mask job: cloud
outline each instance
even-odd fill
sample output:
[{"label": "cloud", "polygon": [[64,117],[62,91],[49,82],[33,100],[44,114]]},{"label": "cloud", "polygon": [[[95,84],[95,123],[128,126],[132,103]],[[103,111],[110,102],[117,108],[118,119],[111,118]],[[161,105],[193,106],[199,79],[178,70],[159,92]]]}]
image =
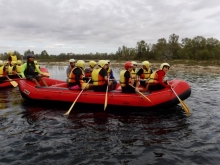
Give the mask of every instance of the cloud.
[{"label": "cloud", "polygon": [[[156,43],[159,38],[164,38],[168,39],[170,35],[174,33],[182,38],[192,38],[199,35],[206,37],[212,37],[220,39],[220,34],[218,33],[220,17],[219,18],[220,5],[219,1],[215,0],[210,1],[200,0],[202,1],[192,0],[188,2],[181,0],[172,0],[156,1],[148,0],[144,1],[140,0],[113,0],[109,1],[93,0],[86,0],[82,1],[76,0],[65,0],[61,1],[55,0],[50,0],[46,1],[40,0],[28,1],[30,0],[8,1],[0,0],[0,22],[0,44],[10,45],[15,50],[20,51],[24,51],[30,48],[29,43],[36,46],[31,48],[36,52],[40,52],[46,49],[49,54],[58,54],[64,52],[82,53],[97,52],[115,52],[120,47],[124,45],[130,47],[135,47],[138,41],[144,40],[148,43]],[[8,52],[8,47],[0,46],[0,52]],[[63,43],[61,44],[54,44],[52,43]]]}]

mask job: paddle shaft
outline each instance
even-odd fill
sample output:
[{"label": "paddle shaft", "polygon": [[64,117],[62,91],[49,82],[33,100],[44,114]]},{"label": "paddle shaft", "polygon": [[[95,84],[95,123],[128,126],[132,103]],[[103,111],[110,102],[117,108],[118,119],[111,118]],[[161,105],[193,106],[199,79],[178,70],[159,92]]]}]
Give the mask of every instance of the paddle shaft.
[{"label": "paddle shaft", "polygon": [[[140,94],[146,99],[150,102],[152,101],[144,95],[144,94],[139,91],[136,91]],[[132,85],[129,86],[133,87],[134,89],[136,88]]]},{"label": "paddle shaft", "polygon": [[10,82],[12,86],[17,87],[18,83],[15,81],[14,81],[11,79],[6,75],[6,76]]},{"label": "paddle shaft", "polygon": [[107,106],[108,94],[108,87],[109,79],[108,77],[107,85],[105,99],[104,110],[104,112]]},{"label": "paddle shaft", "polygon": [[77,97],[69,109],[64,115],[69,115],[69,114],[71,111],[76,102],[83,91],[89,83],[91,79],[89,79],[89,80],[85,86],[78,95]]}]

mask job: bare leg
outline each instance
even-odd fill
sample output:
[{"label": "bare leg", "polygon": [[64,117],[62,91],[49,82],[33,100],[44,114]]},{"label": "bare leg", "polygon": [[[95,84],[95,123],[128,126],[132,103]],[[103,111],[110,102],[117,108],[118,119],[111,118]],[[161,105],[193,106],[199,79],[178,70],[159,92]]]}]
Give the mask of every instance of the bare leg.
[{"label": "bare leg", "polygon": [[48,86],[44,78],[42,77],[41,76],[42,83],[43,81],[44,86]]},{"label": "bare leg", "polygon": [[36,79],[34,78],[32,80],[37,86],[41,86],[40,85]]}]

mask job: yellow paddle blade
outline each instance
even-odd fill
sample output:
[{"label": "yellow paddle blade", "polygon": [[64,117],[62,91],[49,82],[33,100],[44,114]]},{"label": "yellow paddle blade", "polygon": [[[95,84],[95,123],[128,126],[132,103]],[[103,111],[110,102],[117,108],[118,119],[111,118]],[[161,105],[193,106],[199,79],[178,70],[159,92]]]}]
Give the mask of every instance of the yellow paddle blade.
[{"label": "yellow paddle blade", "polygon": [[17,85],[19,84],[15,81],[10,80],[10,83],[15,87],[19,86]]},{"label": "yellow paddle blade", "polygon": [[181,100],[179,100],[182,106],[182,107],[188,116],[190,116],[190,111],[187,105]]},{"label": "yellow paddle blade", "polygon": [[42,72],[43,75],[49,77],[50,75],[50,73],[44,72]]},{"label": "yellow paddle blade", "polygon": [[104,112],[107,106],[108,94],[108,86],[107,86],[105,98],[104,108]]}]

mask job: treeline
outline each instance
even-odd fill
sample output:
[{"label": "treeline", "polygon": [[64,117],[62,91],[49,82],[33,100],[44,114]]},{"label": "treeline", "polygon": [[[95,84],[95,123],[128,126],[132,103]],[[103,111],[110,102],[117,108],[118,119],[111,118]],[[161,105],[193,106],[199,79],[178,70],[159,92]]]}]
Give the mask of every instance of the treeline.
[{"label": "treeline", "polygon": [[[61,53],[58,55],[49,55],[45,49],[39,54],[35,54],[36,60],[53,61],[61,61],[68,60],[72,58],[76,59],[82,59],[87,60],[85,59],[94,60],[102,59],[121,60],[182,60],[180,59],[187,60],[220,60],[220,43],[218,39],[212,38],[205,38],[201,36],[194,37],[193,39],[187,38],[183,38],[179,43],[179,36],[175,34],[170,34],[168,41],[164,38],[159,38],[156,44],[147,43],[143,40],[138,42],[137,43],[135,48],[129,48],[125,46],[119,47],[115,53],[97,53],[82,54],[68,53]],[[26,59],[26,56],[30,53],[34,53],[32,50],[26,50],[23,55],[16,51],[13,53],[17,55],[18,59],[22,59],[22,58]],[[7,60],[8,55],[7,52],[0,54],[0,60]]]}]

